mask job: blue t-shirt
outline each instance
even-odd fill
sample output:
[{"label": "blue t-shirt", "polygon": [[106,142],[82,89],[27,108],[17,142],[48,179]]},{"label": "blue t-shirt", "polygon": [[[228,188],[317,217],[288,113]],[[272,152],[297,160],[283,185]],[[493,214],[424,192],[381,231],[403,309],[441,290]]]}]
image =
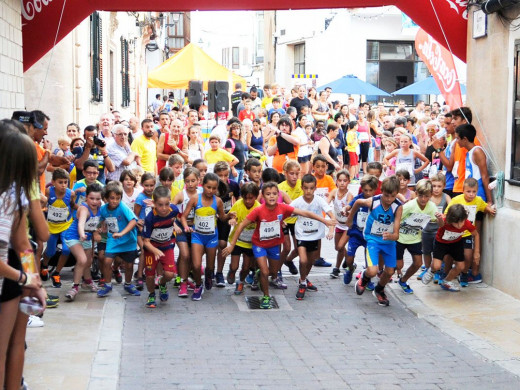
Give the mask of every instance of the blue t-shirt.
[{"label": "blue t-shirt", "polygon": [[105,221],[108,229],[108,236],[106,253],[118,253],[136,250],[137,246],[137,228],[135,227],[129,232],[120,238],[114,239],[112,236],[113,233],[117,233],[125,229],[129,222],[137,219],[132,210],[121,201],[117,208],[113,209],[114,210],[109,209],[108,204],[102,205],[100,212],[100,221]]},{"label": "blue t-shirt", "polygon": [[151,199],[152,198],[143,193],[145,192],[141,192],[136,199],[135,204],[141,206],[141,210],[138,216],[139,221],[140,220],[144,220],[147,215],[152,211],[152,207],[145,204],[145,200]]},{"label": "blue t-shirt", "polygon": [[154,210],[147,215],[144,221],[143,238],[149,239],[153,246],[159,249],[166,249],[173,248],[175,243],[174,230],[174,219],[180,212],[176,205],[170,203],[170,211],[167,216],[163,217],[157,215],[156,211]]},{"label": "blue t-shirt", "polygon": [[383,208],[381,199],[382,195],[377,195],[372,198],[372,203],[364,231],[364,236],[366,240],[378,243],[384,245],[395,245],[396,241],[383,240],[383,233],[386,232],[393,233],[393,227],[395,218],[395,214],[398,208],[402,206],[401,202],[396,199],[387,210]]},{"label": "blue t-shirt", "polygon": [[[367,207],[360,207],[356,213],[353,218],[353,223],[351,228],[346,232],[350,237],[355,236],[359,238],[364,240],[363,233],[364,228],[366,224],[366,221],[368,216],[369,208]],[[365,200],[364,194],[362,193],[353,198],[349,205],[352,208],[356,200],[360,199]]]},{"label": "blue t-shirt", "polygon": [[[89,215],[86,220],[84,230],[87,237],[87,241],[91,240],[93,232],[97,229],[100,221],[100,208],[95,215],[85,202],[80,205],[87,208],[89,212]],[[64,233],[64,240],[80,240],[78,228],[78,219],[74,219],[73,223],[71,225]]]}]

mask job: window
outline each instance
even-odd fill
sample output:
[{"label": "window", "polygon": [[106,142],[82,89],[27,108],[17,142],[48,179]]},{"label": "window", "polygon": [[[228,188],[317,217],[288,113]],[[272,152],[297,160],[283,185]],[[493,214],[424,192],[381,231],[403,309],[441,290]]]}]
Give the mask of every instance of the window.
[{"label": "window", "polygon": [[294,74],[304,74],[305,72],[305,43],[300,44],[294,45]]},{"label": "window", "polygon": [[229,68],[229,48],[223,48],[222,51],[222,65],[225,67]]},{"label": "window", "polygon": [[91,68],[91,99],[95,102],[103,102],[103,69],[102,46],[102,21],[98,12],[94,12],[90,17],[90,46]]},{"label": "window", "polygon": [[239,57],[239,47],[233,47],[232,50],[232,68],[234,69],[238,69],[240,64]]},{"label": "window", "polygon": [[[423,80],[429,76],[429,72],[424,64],[417,55],[413,42],[393,41],[367,41],[366,68],[366,81],[371,84],[376,86],[385,91],[391,93],[415,82]],[[428,101],[429,96],[423,95],[394,96],[394,100],[404,99],[407,105],[413,105],[418,100],[423,100]],[[365,100],[373,102],[381,100],[381,96],[367,96]],[[390,102],[393,98],[386,98]]]},{"label": "window", "polygon": [[243,64],[245,65],[249,65],[250,61],[249,62],[249,57],[248,48],[246,47],[242,49],[243,53]]},{"label": "window", "polygon": [[129,45],[128,41],[121,36],[121,74],[122,96],[122,106],[127,108],[130,104],[130,87],[129,83],[130,78],[129,77],[129,49],[128,45]]},{"label": "window", "polygon": [[515,41],[514,62],[514,100],[512,132],[511,175],[510,179],[514,181],[510,184],[520,184],[520,62],[519,64],[520,56],[520,41]]}]

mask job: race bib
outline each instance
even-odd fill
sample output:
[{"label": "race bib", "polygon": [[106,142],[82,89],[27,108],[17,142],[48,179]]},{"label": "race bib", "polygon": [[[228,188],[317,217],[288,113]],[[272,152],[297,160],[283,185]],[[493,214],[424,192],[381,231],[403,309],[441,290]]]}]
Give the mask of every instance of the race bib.
[{"label": "race bib", "polygon": [[459,177],[458,172],[459,165],[459,161],[455,161],[452,169],[451,172],[454,178],[457,179]]},{"label": "race bib", "polygon": [[374,221],[371,228],[370,234],[377,236],[382,236],[385,232],[389,233],[393,233],[393,229],[394,225],[392,224],[387,225],[375,220]]},{"label": "race bib", "polygon": [[335,207],[335,214],[336,220],[340,223],[345,223],[347,219],[348,218],[341,213],[342,209],[338,207]]},{"label": "race bib", "polygon": [[315,196],[317,196],[325,200],[327,200],[327,198],[329,190],[328,188],[316,188],[315,192]]},{"label": "race bib", "polygon": [[69,212],[68,208],[60,208],[49,205],[48,208],[47,221],[55,223],[66,222],[69,214]]},{"label": "race bib", "polygon": [[360,142],[364,142],[369,141],[369,136],[367,132],[362,132],[358,133],[358,139]]},{"label": "race bib", "polygon": [[213,216],[203,216],[195,215],[194,224],[195,231],[200,234],[210,235],[215,234],[215,217]]},{"label": "race bib", "polygon": [[231,201],[231,199],[229,200],[225,202],[224,202],[223,206],[224,208],[224,212],[228,213],[232,206]]},{"label": "race bib", "polygon": [[259,233],[259,237],[261,241],[274,239],[279,238],[281,237],[280,232],[280,221],[276,220],[277,221],[268,222],[262,221],[260,224]]},{"label": "race bib", "polygon": [[87,232],[92,232],[96,230],[99,224],[99,217],[92,217],[86,221],[84,230]]},{"label": "race bib", "polygon": [[460,238],[464,233],[462,232],[456,232],[445,230],[444,235],[443,233],[442,239],[445,241],[454,241]]},{"label": "race bib", "polygon": [[173,235],[173,229],[174,231],[173,225],[172,227],[156,229],[153,229],[150,237],[153,241],[161,243],[170,241]]},{"label": "race bib", "polygon": [[216,164],[208,164],[207,171],[207,173],[212,173],[214,172],[214,168]]},{"label": "race bib", "polygon": [[318,232],[319,230],[318,221],[312,219],[306,218],[301,218],[301,220],[302,230],[304,234],[314,234]]},{"label": "race bib", "polygon": [[362,230],[365,228],[367,219],[368,217],[368,212],[358,211],[356,219],[356,223],[360,230]]},{"label": "race bib", "polygon": [[395,171],[404,170],[408,171],[410,175],[410,177],[413,177],[415,175],[414,172],[414,167],[412,163],[398,163],[397,165],[396,163],[396,167]]},{"label": "race bib", "polygon": [[238,240],[245,243],[251,243],[252,241],[252,237],[255,229],[254,225],[251,229],[246,226],[239,236]]},{"label": "race bib", "polygon": [[105,221],[107,226],[108,232],[114,234],[112,233],[117,233],[119,232],[119,228],[118,224],[117,219],[116,217],[107,217]]},{"label": "race bib", "polygon": [[418,229],[424,229],[431,220],[431,218],[429,215],[418,213],[413,213],[415,214],[411,214],[408,218],[407,217],[403,224],[409,227],[415,228]]},{"label": "race bib", "polygon": [[477,206],[473,205],[469,206],[465,206],[465,207],[468,212],[468,220],[473,224],[475,224],[477,210]]},{"label": "race bib", "polygon": [[85,192],[81,192],[83,193],[79,193],[82,195],[78,195],[78,197],[76,201],[77,206],[78,205],[82,205],[86,200]]}]

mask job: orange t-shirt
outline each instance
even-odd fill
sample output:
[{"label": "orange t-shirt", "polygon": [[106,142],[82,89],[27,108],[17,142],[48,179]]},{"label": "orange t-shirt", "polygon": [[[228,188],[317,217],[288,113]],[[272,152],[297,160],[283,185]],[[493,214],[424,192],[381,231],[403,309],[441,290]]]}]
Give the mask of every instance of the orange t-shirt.
[{"label": "orange t-shirt", "polygon": [[336,189],[336,186],[332,177],[331,176],[326,174],[322,179],[316,177],[317,181],[316,192],[315,190],[315,195],[321,197],[322,199],[327,200],[328,195],[332,190]]},{"label": "orange t-shirt", "polygon": [[[461,148],[456,141],[455,143],[454,158],[454,166],[452,170],[456,170],[458,176],[455,180],[453,190],[453,192],[458,193],[463,193],[463,186],[465,179],[465,168],[466,156],[469,151],[465,148]],[[476,138],[474,139],[475,145],[481,146],[479,139]]]},{"label": "orange t-shirt", "polygon": [[[36,142],[34,142],[36,149],[38,162],[39,162],[44,158],[46,151],[43,147]],[[43,195],[45,192],[45,172],[40,175],[39,179],[40,185],[40,190]]]},{"label": "orange t-shirt", "polygon": [[[277,172],[282,173],[283,171],[283,166],[287,159],[296,160],[297,162],[298,149],[300,148],[296,145],[294,145],[294,151],[287,154],[280,155],[278,150],[277,149],[276,153],[273,158],[273,168],[277,170]],[[277,141],[276,142],[276,137],[272,136],[269,140],[268,146],[273,146]]]}]

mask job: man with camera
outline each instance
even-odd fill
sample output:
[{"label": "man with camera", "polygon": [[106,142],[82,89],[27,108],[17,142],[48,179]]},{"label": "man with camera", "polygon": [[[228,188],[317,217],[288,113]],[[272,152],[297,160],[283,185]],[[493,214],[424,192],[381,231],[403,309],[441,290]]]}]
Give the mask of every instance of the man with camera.
[{"label": "man with camera", "polygon": [[107,145],[105,140],[97,137],[97,130],[95,126],[87,126],[84,131],[85,146],[83,147],[74,148],[73,152],[76,156],[75,163],[77,174],[77,180],[80,180],[84,178],[82,172],[84,162],[90,159],[97,161],[99,168],[99,175],[97,180],[104,184],[106,183],[105,168],[106,168],[108,172],[113,172],[115,169],[114,165],[108,154],[106,147]]}]

